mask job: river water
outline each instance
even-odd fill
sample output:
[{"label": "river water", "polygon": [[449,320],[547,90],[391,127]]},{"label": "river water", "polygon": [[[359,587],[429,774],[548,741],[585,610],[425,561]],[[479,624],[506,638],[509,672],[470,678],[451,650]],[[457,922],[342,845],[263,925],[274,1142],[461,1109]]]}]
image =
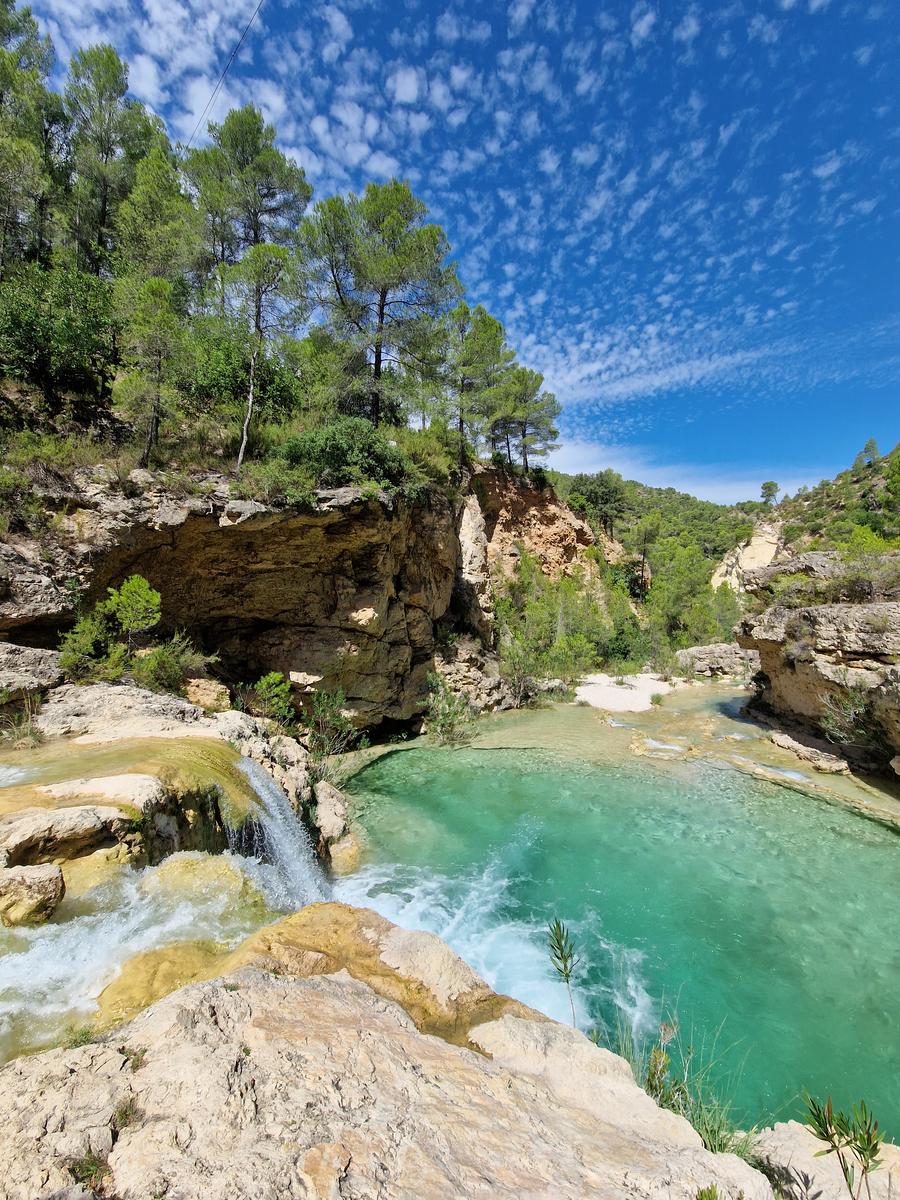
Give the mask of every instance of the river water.
[{"label": "river water", "polygon": [[[738,1119],[748,1122],[799,1115],[803,1089],[846,1105],[864,1097],[894,1137],[900,1136],[900,846],[896,831],[795,789],[808,775],[789,759],[770,759],[765,771],[789,787],[748,774],[761,733],[734,720],[732,707],[713,723],[690,702],[683,714],[622,715],[611,728],[594,713],[571,707],[498,719],[472,749],[412,748],[386,755],[365,768],[349,784],[368,845],[361,871],[335,884],[338,898],[372,907],[403,925],[438,932],[494,986],[564,1021],[569,1015],[566,994],[547,963],[546,922],[557,916],[570,925],[582,958],[575,995],[580,1025],[609,1033],[625,1021],[638,1036],[653,1037],[661,1020],[676,1010],[682,1043],[704,1048],[723,1091],[733,1094]],[[724,736],[723,754],[736,755],[736,764],[709,751]],[[626,750],[638,738],[639,755]]]}]

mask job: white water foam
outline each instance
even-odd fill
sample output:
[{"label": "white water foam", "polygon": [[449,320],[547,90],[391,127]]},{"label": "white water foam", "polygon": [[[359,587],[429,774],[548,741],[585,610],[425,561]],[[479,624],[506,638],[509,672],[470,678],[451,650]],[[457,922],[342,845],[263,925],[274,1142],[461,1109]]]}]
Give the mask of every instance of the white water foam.
[{"label": "white water foam", "polygon": [[25,768],[0,764],[0,788],[10,787],[16,785],[26,778],[28,773]]},{"label": "white water foam", "polygon": [[[42,926],[3,931],[0,979],[0,1045],[5,1051],[10,1038],[32,1042],[34,1032],[90,1015],[100,992],[117,974],[123,962],[135,954],[178,941],[208,938],[227,945],[236,944],[250,929],[232,912],[233,894],[214,885],[198,886],[188,894],[150,885],[157,867],[140,870],[124,867],[75,902],[77,910],[68,915],[64,906],[52,921]],[[207,857],[196,851],[172,857],[196,860]],[[246,861],[235,857],[234,865],[242,869]]]},{"label": "white water foam", "polygon": [[257,811],[253,813],[251,826],[234,834],[232,849],[273,865],[277,878],[270,880],[267,899],[282,911],[293,911],[307,904],[328,899],[329,887],[315,853],[309,834],[293,811],[283,790],[258,763],[243,757],[238,766],[249,780],[258,799]]},{"label": "white water foam", "polygon": [[[422,929],[438,934],[496,991],[513,997],[566,1024],[572,1019],[566,987],[554,974],[547,955],[547,925],[539,919],[509,916],[516,907],[505,864],[494,856],[483,869],[455,879],[420,867],[372,864],[334,882],[334,898],[352,905],[369,907],[405,929]],[[636,1037],[652,1028],[653,1001],[640,980],[641,954],[594,937],[590,940],[604,953],[603,974],[614,981],[608,987],[589,984],[583,968],[573,990],[577,1022],[583,1030],[595,1025],[596,1000],[601,996],[621,1010]],[[572,926],[583,951],[582,930]]]}]

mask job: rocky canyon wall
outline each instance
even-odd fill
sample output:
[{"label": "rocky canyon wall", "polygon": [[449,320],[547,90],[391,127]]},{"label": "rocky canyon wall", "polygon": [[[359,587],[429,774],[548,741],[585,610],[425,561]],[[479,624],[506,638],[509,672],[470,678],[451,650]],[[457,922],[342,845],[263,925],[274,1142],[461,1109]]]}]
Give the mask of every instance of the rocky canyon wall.
[{"label": "rocky canyon wall", "polygon": [[80,605],[85,610],[130,574],[143,574],[162,596],[164,630],[184,629],[207,651],[219,655],[220,669],[232,682],[250,681],[271,670],[289,677],[299,694],[314,688],[342,689],[360,726],[404,724],[421,714],[435,660],[436,626],[442,621],[472,635],[487,649],[493,641],[493,574],[512,570],[521,544],[538,557],[549,574],[567,569],[591,539],[590,530],[547,490],[540,491],[503,472],[479,469],[457,498],[435,489],[414,502],[367,489],[349,488],[319,492],[313,509],[274,508],[230,497],[228,481],[213,476],[202,485],[203,494],[176,495],[162,478],[136,471],[122,485],[109,470],[98,468],[80,475],[75,490],[44,498],[53,515],[51,535],[39,541],[9,536],[0,546],[0,639],[27,646],[55,646]]}]

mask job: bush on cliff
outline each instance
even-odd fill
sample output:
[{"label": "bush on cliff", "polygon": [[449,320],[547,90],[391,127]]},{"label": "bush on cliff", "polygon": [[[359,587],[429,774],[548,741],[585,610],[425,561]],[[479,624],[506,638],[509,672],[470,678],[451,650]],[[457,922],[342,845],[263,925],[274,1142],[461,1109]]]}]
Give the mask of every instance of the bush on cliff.
[{"label": "bush on cliff", "polygon": [[169,640],[159,644],[146,645],[149,633],[159,624],[161,617],[161,596],[141,575],[127,577],[119,588],[109,588],[107,599],[98,602],[90,613],[83,614],[63,639],[60,648],[60,668],[68,680],[79,683],[117,681],[128,673],[138,685],[153,690],[181,694],[186,678],[202,670],[215,659],[198,651],[184,633],[178,632]]},{"label": "bush on cliff", "polygon": [[465,696],[455,693],[440,676],[430,673],[428,677],[429,693],[426,710],[427,732],[442,746],[458,746],[468,743],[474,735],[474,711]]},{"label": "bush on cliff", "polygon": [[291,438],[282,445],[281,455],[288,464],[306,473],[313,484],[325,487],[335,487],[372,482],[385,486],[400,486],[413,475],[412,465],[399,448],[366,419],[359,417],[347,417]]}]

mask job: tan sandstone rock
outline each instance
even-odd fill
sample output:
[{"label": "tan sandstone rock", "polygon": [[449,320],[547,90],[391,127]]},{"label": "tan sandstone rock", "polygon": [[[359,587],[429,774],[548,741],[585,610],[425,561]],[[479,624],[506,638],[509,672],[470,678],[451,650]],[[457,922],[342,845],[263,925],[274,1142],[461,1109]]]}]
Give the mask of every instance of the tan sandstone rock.
[{"label": "tan sandstone rock", "polygon": [[[472,1029],[478,1050],[427,1034],[387,993],[391,974],[398,993],[415,1001],[414,984],[436,1004],[471,1006],[471,996],[490,990],[448,951],[416,934],[392,935],[389,924],[363,912],[353,928],[353,940],[369,947],[370,981],[352,977],[335,962],[336,975],[294,979],[246,967],[221,980],[190,985],[160,1001],[127,1026],[93,1045],[20,1058],[0,1070],[0,1200],[85,1196],[75,1187],[70,1166],[89,1152],[105,1164],[104,1193],[128,1200],[164,1195],[186,1200],[283,1200],[287,1197],[424,1200],[508,1198],[694,1200],[699,1189],[716,1184],[720,1197],[772,1200],[766,1179],[735,1157],[710,1155],[685,1120],[659,1109],[631,1078],[628,1066],[574,1030],[501,1006],[501,996],[483,1005],[493,1015]],[[132,1119],[113,1132],[123,1108]]]},{"label": "tan sandstone rock", "polygon": [[74,806],[57,809],[27,808],[0,818],[0,851],[6,851],[9,866],[27,865],[74,857],[118,841],[129,832],[130,822],[121,809],[109,806]]},{"label": "tan sandstone rock", "polygon": [[691,647],[675,652],[679,668],[686,673],[708,677],[719,676],[730,676],[747,677],[759,669],[760,663],[759,655],[755,651],[743,649],[735,643],[717,643],[709,645]]},{"label": "tan sandstone rock", "polygon": [[0,869],[0,920],[5,926],[32,925],[41,924],[50,918],[65,894],[65,885],[61,869],[57,865],[44,864],[27,866],[17,866]]}]

